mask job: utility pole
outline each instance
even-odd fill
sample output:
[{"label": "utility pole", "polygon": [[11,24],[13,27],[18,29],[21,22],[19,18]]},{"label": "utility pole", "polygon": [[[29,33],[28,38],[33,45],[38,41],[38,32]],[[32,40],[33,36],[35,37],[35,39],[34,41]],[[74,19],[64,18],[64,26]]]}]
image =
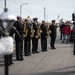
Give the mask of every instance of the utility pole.
[{"label": "utility pole", "polygon": [[20,5],[20,15],[22,18],[22,6],[26,4],[27,4],[29,3],[24,3]]},{"label": "utility pole", "polygon": [[47,23],[48,21],[48,15],[50,14],[47,14]]},{"label": "utility pole", "polygon": [[46,8],[44,6],[44,20],[46,20]]},{"label": "utility pole", "polygon": [[60,14],[58,14],[57,18],[58,16],[58,24],[59,22]]},{"label": "utility pole", "polygon": [[6,0],[4,1],[4,5],[6,8]]}]

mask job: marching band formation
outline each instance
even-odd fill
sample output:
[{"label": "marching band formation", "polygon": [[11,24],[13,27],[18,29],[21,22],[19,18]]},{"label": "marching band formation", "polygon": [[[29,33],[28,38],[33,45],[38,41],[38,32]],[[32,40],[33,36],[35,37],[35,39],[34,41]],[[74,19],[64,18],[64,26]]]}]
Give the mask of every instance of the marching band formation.
[{"label": "marching band formation", "polygon": [[[39,53],[38,48],[38,43],[40,38],[41,44],[41,50],[42,52],[46,52],[47,50],[47,40],[49,36],[51,38],[50,45],[51,49],[56,49],[55,46],[55,42],[57,34],[56,28],[58,27],[58,26],[55,21],[56,20],[52,20],[52,24],[46,23],[43,19],[42,23],[40,23],[38,22],[38,18],[33,18],[33,21],[31,21],[28,19],[21,20],[23,19],[19,16],[17,17],[17,21],[14,21],[14,23],[10,31],[10,36],[12,36],[13,37],[15,41],[15,45],[16,59],[17,61],[21,61],[24,60],[23,55],[26,56],[30,56],[32,54]],[[4,30],[2,26],[0,26],[0,38],[4,36]],[[13,64],[12,59],[13,55],[12,57],[12,53],[9,58],[10,62],[9,65]]]},{"label": "marching band formation", "polygon": [[13,36],[14,35],[16,46],[16,60],[20,60],[20,61],[24,60],[23,55],[24,53],[24,56],[30,56],[32,52],[33,54],[38,53],[39,53],[38,48],[38,40],[41,39],[41,48],[43,52],[46,51],[47,51],[47,39],[51,33],[51,30],[49,25],[44,21],[41,22],[43,23],[39,23],[37,18],[33,18],[33,21],[31,21],[27,19],[22,20],[22,18],[21,17],[17,17],[17,21],[15,21],[10,31],[10,35]]}]

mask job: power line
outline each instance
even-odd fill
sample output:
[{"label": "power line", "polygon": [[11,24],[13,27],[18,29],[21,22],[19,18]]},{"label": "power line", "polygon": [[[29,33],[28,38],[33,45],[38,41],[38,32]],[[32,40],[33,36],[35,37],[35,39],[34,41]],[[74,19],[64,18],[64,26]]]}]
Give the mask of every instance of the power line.
[{"label": "power line", "polygon": [[29,7],[30,9],[40,12],[43,10],[40,11],[36,9]]},{"label": "power line", "polygon": [[24,3],[19,0],[16,0],[20,3]]},{"label": "power line", "polygon": [[[21,4],[18,4],[22,2],[19,0],[18,3],[14,0],[12,0],[15,4],[19,5]],[[36,11],[41,12],[41,11],[34,9],[30,7],[27,8],[29,8]],[[24,7],[23,6],[24,9],[30,12],[31,12],[31,11],[27,9]]]},{"label": "power line", "polygon": [[18,3],[14,0],[12,0],[15,4],[20,5],[19,3]]}]

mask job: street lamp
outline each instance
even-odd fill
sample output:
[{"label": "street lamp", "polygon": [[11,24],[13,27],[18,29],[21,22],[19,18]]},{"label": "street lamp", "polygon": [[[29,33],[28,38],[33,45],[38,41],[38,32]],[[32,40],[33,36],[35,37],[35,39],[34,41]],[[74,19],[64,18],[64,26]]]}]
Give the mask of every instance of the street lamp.
[{"label": "street lamp", "polygon": [[48,18],[49,20],[49,15],[51,14],[47,14],[47,22],[49,21]]},{"label": "street lamp", "polygon": [[47,14],[47,23],[48,21],[48,15],[50,14]]},{"label": "street lamp", "polygon": [[[14,18],[10,14],[8,14],[8,9],[6,8],[6,0],[4,0],[4,6],[5,8],[4,8],[4,12],[0,14],[0,29],[3,33],[4,34],[4,37],[3,38],[1,38],[0,42],[1,44],[0,44],[0,56],[4,56],[4,63],[5,63],[5,68],[4,69],[5,69],[5,75],[9,75],[9,62],[11,61],[9,60],[10,56],[13,53],[13,41],[12,41],[13,39],[12,40],[11,39],[9,40],[9,36],[10,36],[10,30],[11,29],[14,22]],[[1,42],[1,40],[4,40]],[[9,42],[9,44],[7,42]],[[6,38],[4,39],[4,38]],[[3,52],[1,53],[1,52]],[[2,29],[3,28],[3,29]],[[9,40],[9,41],[8,40]],[[12,44],[12,45],[11,45]]]},{"label": "street lamp", "polygon": [[27,4],[29,3],[24,3],[20,5],[20,16],[22,16],[22,6],[26,4]]},{"label": "street lamp", "polygon": [[59,13],[57,17],[58,19],[58,24],[59,22],[60,15]]},{"label": "street lamp", "polygon": [[[12,26],[14,21],[14,18],[12,18],[12,16],[10,14],[8,14],[8,9],[7,8],[4,8],[4,12],[0,14],[0,28],[2,31],[4,35],[4,37],[7,37],[8,38],[10,33],[10,30]],[[2,53],[2,56],[4,56],[4,63],[5,63],[5,75],[9,75],[9,62],[10,62],[9,58],[10,58],[10,56],[13,53],[13,49],[11,50],[10,46],[11,47],[10,45],[4,44],[5,46],[4,46],[3,53]],[[0,48],[0,52],[2,49]],[[5,41],[3,43],[5,43]],[[6,45],[8,46],[6,47]],[[1,41],[0,41],[1,44]],[[3,27],[3,29],[2,28]],[[3,29],[5,29],[3,30]],[[10,41],[10,40],[9,40]],[[7,42],[6,43],[7,43]],[[13,43],[13,42],[12,42]],[[12,46],[13,47],[13,46]],[[2,48],[3,48],[3,47]]]}]

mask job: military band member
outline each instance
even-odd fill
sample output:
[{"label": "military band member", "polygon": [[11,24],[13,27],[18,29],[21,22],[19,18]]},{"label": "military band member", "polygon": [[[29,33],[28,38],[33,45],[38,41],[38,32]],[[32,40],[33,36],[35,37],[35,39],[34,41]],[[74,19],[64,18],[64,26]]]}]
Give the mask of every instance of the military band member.
[{"label": "military band member", "polygon": [[46,21],[42,21],[41,28],[42,31],[41,36],[41,47],[43,52],[46,51],[47,51],[47,37],[46,39],[47,33],[47,26],[45,22]]},{"label": "military band member", "polygon": [[38,50],[38,38],[36,38],[37,33],[38,29],[38,23],[37,18],[33,18],[33,29],[34,31],[35,29],[34,36],[32,39],[32,53],[34,54],[35,53],[39,53]]},{"label": "military band member", "polygon": [[31,32],[31,25],[28,19],[26,19],[24,23],[24,28],[25,26],[24,30],[25,34],[23,35],[25,35],[24,39],[25,37],[24,42],[24,55],[27,56],[31,55],[30,49],[30,45],[31,37],[30,38]]},{"label": "military band member", "polygon": [[[22,50],[23,52],[23,38],[22,37],[23,33],[23,29],[22,18],[18,16],[17,19],[16,23],[15,21],[13,25],[15,28],[14,27],[15,31],[15,36],[16,48],[16,60],[22,61],[23,59]],[[17,34],[17,32],[18,32],[18,33]]]},{"label": "military band member", "polygon": [[52,49],[56,49],[55,46],[55,42],[57,34],[56,27],[57,29],[56,25],[55,20],[52,20],[52,26],[51,24],[49,28],[51,32],[50,34],[51,40],[50,44],[51,48]]}]

